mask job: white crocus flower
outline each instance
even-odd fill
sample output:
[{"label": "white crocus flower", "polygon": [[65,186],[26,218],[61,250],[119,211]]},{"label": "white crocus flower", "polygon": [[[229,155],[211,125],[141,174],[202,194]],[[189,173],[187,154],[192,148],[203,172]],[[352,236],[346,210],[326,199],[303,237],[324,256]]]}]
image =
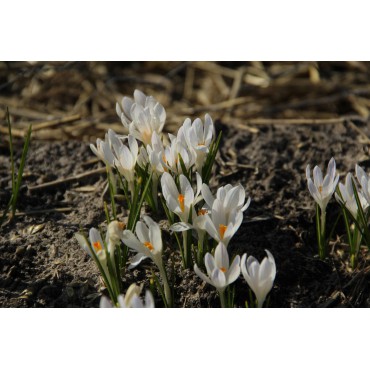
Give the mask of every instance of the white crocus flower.
[{"label": "white crocus flower", "polygon": [[115,160],[115,164],[120,174],[125,177],[128,183],[129,188],[132,196],[134,195],[135,167],[137,162],[138,154],[138,145],[136,139],[132,135],[128,135],[128,141],[129,147],[123,144],[120,146],[118,156]]},{"label": "white crocus flower", "polygon": [[249,197],[245,203],[246,196],[245,189],[239,184],[233,187],[232,185],[228,184],[217,189],[216,198],[212,194],[207,184],[202,184],[201,192],[204,200],[205,200],[207,208],[211,210],[214,202],[217,198],[219,200],[228,215],[232,210],[237,210],[243,212],[250,206],[251,198]]},{"label": "white crocus flower", "polygon": [[75,237],[79,243],[82,248],[93,258],[92,252],[98,261],[105,274],[109,284],[111,284],[111,279],[108,268],[107,261],[107,251],[102,239],[100,232],[95,228],[91,228],[89,232],[89,243],[83,234],[75,233]]},{"label": "white crocus flower", "polygon": [[[345,184],[340,183],[338,184],[342,199],[336,192],[335,197],[337,201],[345,206],[351,213],[355,220],[357,217],[358,209],[356,199],[354,192],[352,182],[354,177],[349,173],[348,173],[345,180]],[[361,192],[357,190],[358,195],[362,209],[365,211],[368,206],[368,204],[365,198]]]},{"label": "white crocus flower", "polygon": [[136,266],[145,258],[150,258],[158,267],[163,281],[166,300],[168,305],[171,306],[172,304],[171,290],[169,285],[166,271],[162,259],[162,250],[163,246],[161,232],[159,225],[148,216],[144,216],[143,218],[145,222],[138,221],[136,227],[136,236],[129,230],[125,230],[123,233],[122,240],[127,246],[137,252],[136,256],[131,260],[129,268],[132,268]]},{"label": "white crocus flower", "polygon": [[140,148],[140,153],[138,159],[138,163],[140,167],[145,168],[148,163],[149,165],[149,169],[153,174],[153,178],[158,179],[162,173],[168,171],[163,165],[162,157],[164,156],[164,147],[159,135],[154,131],[152,135],[151,145],[147,145],[146,149],[143,147]]},{"label": "white crocus flower", "polygon": [[370,183],[369,178],[365,171],[358,165],[356,164],[355,170],[358,181],[361,185],[362,191],[362,193],[368,204],[369,206],[370,204]]},{"label": "white crocus flower", "polygon": [[314,167],[313,174],[313,181],[311,180],[310,171],[310,165],[307,165],[306,170],[306,176],[308,184],[308,188],[312,196],[316,202],[320,207],[322,212],[325,213],[326,208],[329,201],[335,191],[339,179],[339,175],[336,172],[336,164],[334,158],[330,158],[332,159],[329,161],[327,173],[323,179],[322,170],[317,166]]},{"label": "white crocus flower", "polygon": [[152,96],[147,96],[138,90],[134,90],[134,100],[127,97],[123,97],[121,107],[117,102],[116,107],[117,113],[125,127],[129,129],[129,133],[146,145],[150,145],[151,138],[153,132],[161,133],[166,119],[166,112],[162,105]]},{"label": "white crocus flower", "polygon": [[163,268],[162,257],[162,240],[160,226],[152,220],[149,216],[144,216],[145,223],[139,220],[136,225],[136,236],[129,230],[123,231],[122,240],[127,246],[137,252],[137,255],[131,260],[129,268],[136,267],[140,262],[146,258],[150,258],[159,268]]},{"label": "white crocus flower", "polygon": [[[196,156],[195,165],[198,172],[201,172],[207,156],[213,138],[214,130],[213,122],[210,116],[206,113],[204,125],[200,118],[195,119],[192,124],[191,121],[188,117],[184,122],[181,129],[187,143],[188,147],[195,151]],[[180,129],[179,131],[178,137],[180,134]]]},{"label": "white crocus flower", "polygon": [[97,139],[96,144],[96,148],[94,144],[90,144],[90,147],[93,152],[98,158],[104,162],[107,167],[111,168],[114,164],[114,156],[111,147],[111,143],[110,143],[108,134],[105,135],[105,139],[104,141],[99,138]]},{"label": "white crocus flower", "polygon": [[185,140],[181,140],[181,134],[179,137],[169,134],[170,141],[169,145],[165,146],[161,159],[164,168],[171,171],[176,174],[180,174],[184,172],[183,171],[180,160],[180,155],[182,159],[186,170],[188,172],[195,162],[196,156],[195,152],[190,150],[187,145]]},{"label": "white crocus flower", "polygon": [[218,242],[222,242],[227,246],[233,236],[239,228],[243,220],[243,212],[237,209],[231,210],[229,212],[225,212],[225,209],[222,204],[220,200],[216,199],[213,203],[211,214],[205,214],[204,226],[209,235]]},{"label": "white crocus flower", "polygon": [[238,278],[240,274],[240,257],[238,256],[235,257],[231,265],[229,263],[229,258],[227,250],[223,243],[219,243],[216,248],[214,257],[209,253],[206,254],[204,259],[205,265],[207,272],[206,276],[198,267],[196,263],[194,266],[194,270],[197,275],[203,280],[209,284],[214,286],[218,291],[220,295],[222,308],[224,305],[224,292],[227,286],[234,282]]},{"label": "white crocus flower", "polygon": [[272,254],[267,250],[265,250],[267,255],[260,264],[253,256],[249,256],[246,262],[247,253],[243,255],[241,261],[241,270],[244,277],[249,286],[255,294],[257,299],[258,307],[261,308],[268,294],[272,288],[276,274],[276,266],[274,258]]},{"label": "white crocus flower", "polygon": [[110,222],[107,229],[106,238],[106,243],[109,254],[112,261],[114,261],[115,255],[115,250],[116,246],[120,244],[123,233],[124,227],[125,229],[125,223],[121,222],[115,220],[111,222]]},{"label": "white crocus flower", "polygon": [[[117,298],[118,302],[116,307],[121,308],[155,308],[154,300],[153,296],[149,290],[146,291],[144,303],[140,297],[140,294],[142,289],[134,283],[131,284],[126,293],[126,295],[120,294]],[[115,307],[110,300],[106,296],[102,296],[100,303],[100,308],[111,308]]]},{"label": "white crocus flower", "polygon": [[[180,192],[178,189],[172,176],[168,173],[164,173],[161,178],[161,184],[163,196],[170,211],[171,211],[178,215],[182,222],[187,223],[189,220],[190,208],[194,205],[201,199],[199,197],[200,189],[199,187],[195,195],[191,185],[189,181],[182,173],[179,177],[180,187]],[[197,174],[197,182],[199,185],[199,178],[199,174]]]}]

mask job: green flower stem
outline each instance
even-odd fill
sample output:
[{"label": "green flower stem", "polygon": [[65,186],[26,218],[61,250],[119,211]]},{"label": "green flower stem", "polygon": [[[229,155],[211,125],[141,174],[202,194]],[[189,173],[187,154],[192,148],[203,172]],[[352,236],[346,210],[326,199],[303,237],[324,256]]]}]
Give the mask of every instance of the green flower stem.
[{"label": "green flower stem", "polygon": [[225,294],[225,290],[224,289],[220,290],[222,289],[218,290],[219,295],[221,304],[221,308],[226,308]]},{"label": "green flower stem", "polygon": [[316,213],[316,218],[317,236],[319,251],[319,255],[320,259],[324,260],[327,254],[326,237],[325,226],[326,228],[326,210],[321,210],[319,206],[317,204]]},{"label": "green flower stem", "polygon": [[359,249],[361,244],[362,239],[360,230],[354,225],[354,229],[353,233],[352,240],[350,243],[350,264],[353,269],[357,266]]},{"label": "green flower stem", "polygon": [[172,298],[170,286],[168,280],[167,273],[162,263],[159,267],[161,277],[162,277],[164,288],[165,297],[167,304],[168,307],[172,307]]}]

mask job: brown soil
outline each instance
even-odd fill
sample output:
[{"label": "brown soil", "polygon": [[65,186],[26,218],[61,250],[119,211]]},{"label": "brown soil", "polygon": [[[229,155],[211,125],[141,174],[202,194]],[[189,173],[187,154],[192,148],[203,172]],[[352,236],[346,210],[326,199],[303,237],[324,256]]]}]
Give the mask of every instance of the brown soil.
[{"label": "brown soil", "polygon": [[[130,95],[135,86],[160,97],[166,109],[170,106],[169,129],[175,132],[176,110],[197,106],[200,110],[188,111],[191,118],[209,111],[216,120],[216,129],[223,132],[220,154],[211,184],[213,188],[228,183],[241,183],[252,198],[251,207],[246,211],[244,222],[230,244],[231,254],[249,253],[261,259],[266,248],[274,254],[278,271],[270,299],[271,307],[369,307],[369,263],[366,249],[362,249],[358,268],[354,271],[348,268],[348,247],[343,236],[345,232],[343,224],[339,222],[331,244],[330,256],[325,262],[318,259],[314,223],[314,203],[308,192],[305,177],[306,164],[325,166],[334,155],[341,178],[358,163],[369,171],[370,162],[362,147],[370,134],[365,114],[370,67],[366,64],[320,64],[321,82],[313,83],[309,64],[274,64],[265,65],[265,72],[272,77],[275,70],[281,73],[267,86],[255,86],[242,81],[235,97],[250,97],[249,108],[256,113],[241,119],[242,111],[248,115],[245,105],[226,107],[213,112],[210,105],[227,100],[219,94],[217,101],[210,91],[216,75],[232,90],[233,79],[211,69],[219,64],[205,64],[211,71],[194,68],[196,78],[190,93],[185,87],[190,68],[189,64],[176,71],[176,64],[127,64],[88,64],[87,72],[80,66],[73,68],[54,66],[53,80],[47,75],[20,76],[15,82],[3,81],[1,101],[20,114],[37,106],[37,113],[52,113],[55,118],[77,112],[82,117],[74,123],[37,131],[30,147],[18,209],[22,213],[0,230],[0,307],[98,307],[102,286],[97,269],[74,238],[74,232],[104,225],[105,218],[102,206],[105,174],[97,174],[32,192],[28,187],[79,174],[101,167],[89,149],[88,142],[93,140],[91,136],[103,136],[109,124],[115,125],[113,96],[104,102],[109,109],[96,102],[105,94],[109,79],[119,75],[129,83],[123,88],[118,82],[111,89]],[[168,234],[164,232],[168,258],[175,261],[175,307],[219,307],[219,301],[213,288],[203,283],[191,270],[182,271],[178,254]],[[4,207],[10,195],[9,152],[5,141],[0,145],[0,210]],[[143,282],[147,287],[152,265],[147,261],[123,277],[126,289],[131,282]],[[236,307],[243,307],[249,289],[241,277],[236,284]],[[87,100],[83,101],[80,80],[89,81],[97,92],[100,85],[104,92],[85,96]],[[31,118],[13,114],[14,127],[22,131]],[[336,218],[338,208],[333,200],[328,209],[329,227]],[[275,119],[311,119],[313,124],[297,124],[291,121],[277,123]],[[251,66],[241,64],[221,66],[230,72]],[[141,71],[146,71],[150,82],[136,81]],[[248,124],[244,122],[261,118],[272,122]],[[338,118],[337,122],[318,123],[313,120]],[[15,153],[20,157],[21,143],[18,139]],[[15,103],[15,97],[23,92],[23,101]],[[31,83],[38,84],[34,93],[29,91]],[[87,131],[86,121],[90,118],[91,130]],[[99,106],[94,117],[93,107],[95,103]],[[105,68],[99,76],[93,75],[101,68]],[[56,208],[63,209],[59,212],[45,212]],[[85,141],[76,140],[78,132]],[[121,206],[121,218],[127,215]],[[352,115],[351,121],[340,117]],[[73,86],[69,97],[65,91]],[[180,113],[177,126],[183,122]],[[162,306],[158,297],[155,304]],[[103,121],[108,123],[104,126],[98,126]],[[79,97],[82,103],[76,108]],[[336,97],[328,100],[328,95]]]}]

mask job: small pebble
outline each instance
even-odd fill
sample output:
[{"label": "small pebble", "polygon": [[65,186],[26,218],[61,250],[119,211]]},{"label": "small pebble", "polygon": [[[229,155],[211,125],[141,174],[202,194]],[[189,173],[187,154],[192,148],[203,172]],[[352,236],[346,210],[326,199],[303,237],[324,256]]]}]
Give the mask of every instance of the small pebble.
[{"label": "small pebble", "polygon": [[18,256],[23,254],[25,252],[26,248],[23,246],[19,246],[16,248],[15,255],[17,255]]}]

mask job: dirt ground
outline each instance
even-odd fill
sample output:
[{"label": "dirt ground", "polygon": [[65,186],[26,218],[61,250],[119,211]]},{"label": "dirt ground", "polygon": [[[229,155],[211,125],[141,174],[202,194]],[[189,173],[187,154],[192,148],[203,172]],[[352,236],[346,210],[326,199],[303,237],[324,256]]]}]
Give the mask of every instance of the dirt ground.
[{"label": "dirt ground", "polygon": [[[270,298],[271,307],[369,307],[369,266],[367,249],[362,248],[358,266],[353,272],[348,265],[348,247],[344,235],[346,230],[340,220],[330,246],[330,257],[323,262],[318,258],[315,231],[314,202],[308,191],[305,178],[306,164],[325,166],[334,155],[341,178],[358,163],[369,171],[370,163],[366,145],[369,144],[370,63],[229,63],[192,62],[100,63],[17,63],[0,63],[0,118],[5,117],[5,106],[9,107],[15,135],[16,156],[20,157],[22,138],[30,122],[35,127],[25,170],[17,217],[0,230],[0,307],[98,307],[103,287],[97,269],[73,237],[76,231],[104,225],[105,218],[102,206],[105,177],[102,167],[90,150],[89,143],[104,135],[109,127],[124,133],[115,112],[115,102],[137,88],[159,99],[168,113],[166,131],[175,132],[185,117],[195,118],[209,112],[215,121],[216,131],[223,131],[223,136],[214,176],[211,183],[213,189],[221,185],[242,183],[252,200],[241,227],[230,243],[230,254],[249,253],[260,259],[264,257],[264,249],[269,249],[275,257],[278,272]],[[182,271],[176,245],[165,230],[166,258],[175,260],[175,307],[219,307],[219,301],[213,288],[205,284],[190,270]],[[0,152],[0,210],[4,208],[10,196],[10,163],[5,120],[1,120]],[[147,287],[152,265],[146,261],[124,277],[125,288],[133,282],[143,282]],[[241,277],[236,283],[236,307],[243,307],[249,289]],[[338,208],[333,200],[328,209],[329,227],[336,219]],[[127,212],[120,206],[120,216],[123,220]]]}]

